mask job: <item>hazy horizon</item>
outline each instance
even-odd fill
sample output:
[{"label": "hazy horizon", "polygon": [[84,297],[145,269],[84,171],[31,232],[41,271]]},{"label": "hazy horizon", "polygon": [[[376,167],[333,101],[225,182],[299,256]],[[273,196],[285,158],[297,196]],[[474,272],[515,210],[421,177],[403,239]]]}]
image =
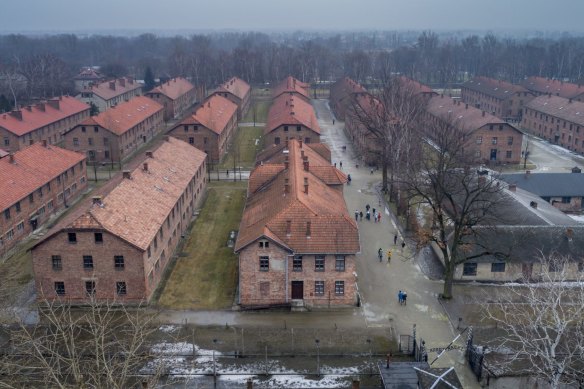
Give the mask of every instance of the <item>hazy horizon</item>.
[{"label": "hazy horizon", "polygon": [[267,32],[290,31],[390,30],[485,31],[500,31],[584,32],[580,17],[584,12],[584,0],[491,0],[487,1],[465,0],[305,0],[286,1],[250,0],[245,1],[219,0],[212,2],[197,0],[101,0],[99,4],[92,2],[83,3],[70,0],[25,0],[5,5],[0,16],[0,33],[57,33],[62,32],[85,33],[97,33],[104,31],[146,32],[163,33],[169,31],[263,31]]}]

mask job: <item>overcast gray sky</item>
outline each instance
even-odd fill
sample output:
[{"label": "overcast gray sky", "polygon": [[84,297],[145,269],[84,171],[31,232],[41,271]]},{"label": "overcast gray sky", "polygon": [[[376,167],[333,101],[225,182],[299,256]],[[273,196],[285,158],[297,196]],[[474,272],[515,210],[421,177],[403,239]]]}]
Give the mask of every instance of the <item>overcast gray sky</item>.
[{"label": "overcast gray sky", "polygon": [[243,29],[247,30],[302,29],[434,29],[439,30],[478,29],[496,30],[500,29],[583,31],[584,0],[94,0],[1,0],[0,31],[70,31],[126,29],[152,29],[156,30],[173,29]]}]

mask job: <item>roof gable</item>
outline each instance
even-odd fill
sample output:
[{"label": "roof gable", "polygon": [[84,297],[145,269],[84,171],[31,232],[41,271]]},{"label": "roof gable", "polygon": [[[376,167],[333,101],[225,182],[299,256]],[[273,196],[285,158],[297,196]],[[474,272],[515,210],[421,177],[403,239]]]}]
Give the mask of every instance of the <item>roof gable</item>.
[{"label": "roof gable", "polygon": [[163,83],[150,91],[146,94],[149,95],[158,93],[167,97],[172,100],[177,100],[180,96],[184,95],[194,89],[194,86],[186,79],[181,77],[177,77],[169,80],[167,82]]}]

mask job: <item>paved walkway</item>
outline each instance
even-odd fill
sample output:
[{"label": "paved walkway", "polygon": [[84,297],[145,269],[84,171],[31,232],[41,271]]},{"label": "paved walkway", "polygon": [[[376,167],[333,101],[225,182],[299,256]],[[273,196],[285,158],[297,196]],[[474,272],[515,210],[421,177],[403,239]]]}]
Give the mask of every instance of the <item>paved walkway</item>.
[{"label": "paved walkway", "polygon": [[[442,291],[443,282],[429,280],[420,270],[406,244],[405,252],[401,248],[402,237],[386,207],[382,205],[383,209],[381,223],[363,220],[359,222],[361,253],[358,257],[357,269],[361,294],[363,298],[363,313],[368,327],[372,327],[392,325],[398,334],[411,334],[413,325],[417,327],[417,335],[425,340],[428,348],[446,347],[458,333],[452,327],[436,296]],[[345,199],[351,216],[356,209],[364,211],[367,203],[373,208],[379,209],[380,200],[374,188],[381,180],[381,172],[370,173],[370,169],[358,161],[352,147],[343,132],[344,123],[337,121],[332,125],[332,117],[327,100],[314,100],[313,104],[317,112],[321,129],[321,141],[328,144],[332,151],[332,163],[342,164],[344,172],[352,176],[352,183],[344,188]],[[460,351],[454,350],[444,354],[433,366],[438,367],[454,366],[465,388],[478,387],[476,379],[465,365],[464,357]],[[377,251],[381,247],[385,254],[389,248],[393,253],[391,261],[388,265],[385,255],[381,264],[378,259]],[[408,295],[407,306],[399,306],[397,297],[399,289],[406,290]],[[398,245],[393,245],[394,234],[399,234]],[[438,355],[432,351],[429,355],[429,363]],[[464,335],[456,344],[462,346],[465,340]]]}]

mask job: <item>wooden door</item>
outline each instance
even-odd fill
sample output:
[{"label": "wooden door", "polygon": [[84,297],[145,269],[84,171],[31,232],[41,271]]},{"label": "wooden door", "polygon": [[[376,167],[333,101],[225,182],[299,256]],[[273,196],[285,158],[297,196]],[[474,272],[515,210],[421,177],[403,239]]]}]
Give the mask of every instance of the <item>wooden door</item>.
[{"label": "wooden door", "polygon": [[292,299],[303,299],[303,281],[292,281]]}]

